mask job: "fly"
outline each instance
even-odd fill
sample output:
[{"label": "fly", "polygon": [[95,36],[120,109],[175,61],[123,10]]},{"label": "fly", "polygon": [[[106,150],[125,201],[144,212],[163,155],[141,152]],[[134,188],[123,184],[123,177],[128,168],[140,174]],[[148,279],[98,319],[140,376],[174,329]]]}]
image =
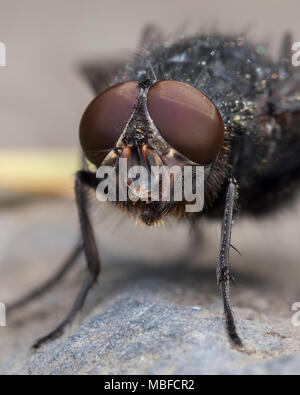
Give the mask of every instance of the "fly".
[{"label": "fly", "polygon": [[[233,218],[238,208],[243,213],[257,216],[265,214],[288,202],[296,193],[300,179],[300,73],[290,65],[289,56],[292,41],[288,35],[284,38],[279,58],[275,63],[266,57],[260,48],[247,43],[244,38],[215,35],[199,35],[178,40],[152,40],[151,30],[147,30],[144,36],[141,54],[128,63],[108,67],[113,75],[109,77],[106,68],[99,65],[85,68],[85,74],[97,95],[87,108],[82,118],[80,126],[80,142],[85,158],[97,168],[110,167],[119,174],[121,161],[126,160],[129,167],[142,165],[148,169],[152,166],[176,166],[180,169],[201,165],[204,169],[204,208],[199,212],[186,213],[183,202],[163,201],[160,194],[158,201],[151,201],[151,192],[146,181],[144,187],[148,198],[135,201],[114,201],[114,205],[130,213],[148,226],[152,226],[170,216],[196,221],[202,217],[219,218],[222,225],[217,274],[223,300],[226,328],[230,342],[240,349],[243,344],[236,327],[230,300],[230,284],[231,278],[229,258]],[[35,348],[61,335],[83,305],[89,291],[96,281],[100,272],[100,260],[88,212],[87,189],[97,189],[99,182],[95,172],[90,171],[86,165],[76,176],[75,189],[82,238],[61,270],[41,288],[14,304],[11,308],[19,307],[36,297],[57,282],[74,263],[83,250],[86,258],[88,270],[85,282],[69,314],[58,327],[36,342]],[[132,182],[126,175],[122,178],[127,188]],[[159,176],[154,183],[161,189],[161,180]]]}]

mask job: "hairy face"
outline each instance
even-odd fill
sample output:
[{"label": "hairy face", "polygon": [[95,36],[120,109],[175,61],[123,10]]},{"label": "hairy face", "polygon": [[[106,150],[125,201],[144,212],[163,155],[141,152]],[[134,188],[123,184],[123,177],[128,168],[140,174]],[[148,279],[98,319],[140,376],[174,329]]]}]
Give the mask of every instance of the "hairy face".
[{"label": "hairy face", "polygon": [[[203,93],[189,85],[181,82],[169,80],[152,81],[148,80],[143,82],[132,81],[115,85],[101,92],[89,105],[83,115],[80,126],[80,140],[83,151],[89,160],[97,167],[107,165],[113,167],[118,172],[120,164],[120,159],[127,161],[128,171],[134,166],[143,166],[149,171],[152,166],[165,167],[179,166],[183,177],[183,167],[201,165],[209,169],[218,156],[224,144],[224,127],[222,119],[216,107]],[[148,224],[153,224],[167,214],[182,211],[182,204],[174,202],[174,175],[170,175],[171,195],[169,202],[162,200],[162,182],[160,176],[155,182],[159,184],[159,200],[153,201],[151,194],[151,187],[154,181],[149,175],[144,186],[137,191],[137,196],[143,194],[143,199],[138,199],[129,205],[140,211],[142,220]],[[130,185],[134,181],[126,174],[125,184]]]}]

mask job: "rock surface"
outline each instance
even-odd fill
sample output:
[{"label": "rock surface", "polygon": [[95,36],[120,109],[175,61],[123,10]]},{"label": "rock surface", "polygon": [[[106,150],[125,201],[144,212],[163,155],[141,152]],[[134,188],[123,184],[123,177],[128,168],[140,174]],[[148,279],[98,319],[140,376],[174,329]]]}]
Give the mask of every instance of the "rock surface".
[{"label": "rock surface", "polygon": [[[274,221],[259,224],[241,221],[234,229],[234,241],[243,252],[243,257],[232,255],[232,264],[237,283],[232,289],[232,297],[240,333],[246,345],[246,352],[240,352],[231,348],[225,335],[221,300],[215,280],[215,257],[219,226],[204,224],[203,246],[191,251],[187,242],[189,232],[184,226],[159,230],[133,230],[131,221],[120,224],[118,216],[97,227],[103,265],[102,275],[89,296],[84,310],[62,338],[44,346],[36,354],[29,350],[32,341],[54,327],[68,310],[85,275],[84,260],[53,290],[32,304],[8,317],[8,326],[0,329],[1,362],[0,373],[5,374],[240,374],[300,374],[300,330],[291,325],[291,305],[299,299],[297,254],[286,254],[296,240],[281,239],[281,246],[274,250],[277,234],[273,230],[273,240],[260,237],[274,226]],[[8,302],[48,277],[76,239],[77,226],[74,208],[71,202],[61,200],[41,202],[1,213],[2,225],[0,232],[2,274],[0,300]],[[285,256],[285,268],[280,260]],[[17,239],[19,248],[13,248]],[[293,226],[291,217],[287,222]]]},{"label": "rock surface", "polygon": [[[41,351],[21,362],[12,361],[3,367],[4,372],[12,372],[30,374],[186,374],[232,373],[253,372],[263,369],[267,372],[279,372],[281,367],[281,361],[249,364],[249,355],[230,349],[225,338],[222,320],[213,316],[199,307],[184,307],[166,300],[165,295],[161,295],[159,289],[169,287],[166,282],[152,279],[134,287],[131,291],[126,291],[105,306],[105,311],[94,315],[83,324],[69,337],[45,347]],[[256,359],[270,353],[279,353],[283,347],[281,339],[267,334],[266,327],[242,320],[239,324],[241,335],[251,343],[247,346],[256,352]],[[289,364],[296,361],[290,359]]]}]

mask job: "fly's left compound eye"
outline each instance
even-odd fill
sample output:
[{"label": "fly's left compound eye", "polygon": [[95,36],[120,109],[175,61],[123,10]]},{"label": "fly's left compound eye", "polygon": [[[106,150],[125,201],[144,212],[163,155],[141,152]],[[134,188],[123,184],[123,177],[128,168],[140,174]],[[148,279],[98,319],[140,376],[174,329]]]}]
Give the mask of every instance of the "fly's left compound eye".
[{"label": "fly's left compound eye", "polygon": [[82,117],[80,125],[80,143],[85,154],[90,161],[97,166],[100,166],[103,160],[107,156],[109,150],[113,148],[123,131],[134,110],[139,92],[138,86],[137,82],[132,81],[123,83],[110,87],[102,92],[89,104]]},{"label": "fly's left compound eye", "polygon": [[224,125],[220,113],[214,104],[201,92],[189,85],[181,82],[168,80],[162,80],[157,82],[150,88],[147,99],[147,104],[150,115],[162,136],[170,145],[187,158],[196,163],[203,164],[209,164],[216,158],[224,143]]}]

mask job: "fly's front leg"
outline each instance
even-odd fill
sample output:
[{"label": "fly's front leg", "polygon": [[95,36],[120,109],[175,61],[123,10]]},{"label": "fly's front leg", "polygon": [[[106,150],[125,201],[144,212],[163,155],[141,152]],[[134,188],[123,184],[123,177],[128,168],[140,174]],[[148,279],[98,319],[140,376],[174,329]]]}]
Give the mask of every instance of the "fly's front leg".
[{"label": "fly's front leg", "polygon": [[79,171],[76,175],[75,190],[76,196],[76,200],[78,211],[83,242],[83,249],[86,257],[88,268],[88,274],[71,310],[64,320],[51,332],[37,341],[33,347],[36,349],[46,342],[53,340],[62,335],[66,326],[72,322],[78,312],[83,306],[86,298],[89,291],[96,281],[100,272],[100,262],[95,240],[87,209],[87,192],[86,188],[88,187],[96,189],[97,185],[97,180],[95,174],[87,171]]},{"label": "fly's front leg", "polygon": [[230,179],[227,191],[225,209],[222,227],[221,243],[219,257],[219,261],[217,271],[217,278],[219,285],[220,283],[222,293],[227,332],[231,341],[235,346],[242,347],[242,342],[237,332],[230,301],[230,281],[231,279],[230,270],[229,253],[231,245],[231,235],[233,216],[237,186],[235,180]]},{"label": "fly's front leg", "polygon": [[76,199],[80,223],[80,225],[83,241],[84,252],[87,262],[89,272],[95,283],[100,272],[100,261],[98,252],[91,223],[89,217],[87,207],[87,200],[86,185],[96,190],[97,186],[97,182],[96,175],[87,171],[79,171],[76,175],[75,189]]},{"label": "fly's front leg", "polygon": [[81,238],[73,249],[69,256],[64,262],[62,266],[52,277],[48,279],[45,283],[29,292],[27,295],[12,303],[11,305],[7,306],[7,312],[10,313],[17,309],[22,307],[39,298],[45,293],[57,285],[75,264],[78,260],[83,248]]}]

